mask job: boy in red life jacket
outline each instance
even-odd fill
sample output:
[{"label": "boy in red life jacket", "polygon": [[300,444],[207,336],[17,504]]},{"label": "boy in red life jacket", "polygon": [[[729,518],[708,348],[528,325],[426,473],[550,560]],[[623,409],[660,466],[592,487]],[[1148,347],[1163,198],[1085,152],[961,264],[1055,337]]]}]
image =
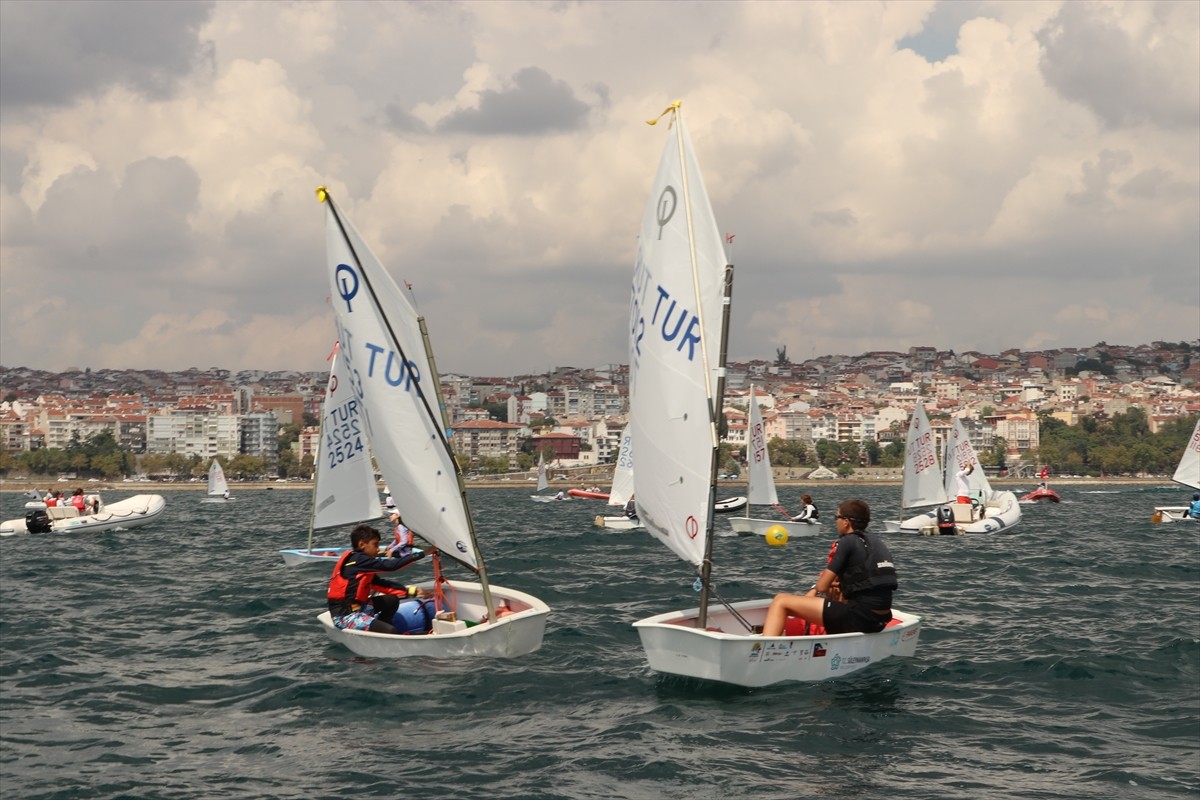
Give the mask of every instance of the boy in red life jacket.
[{"label": "boy in red life jacket", "polygon": [[[359,525],[351,533],[352,549],[344,554],[334,566],[327,594],[328,606],[333,623],[338,629],[365,630],[382,633],[400,633],[390,622],[403,598],[425,596],[423,591],[378,577],[380,572],[394,572],[425,557],[425,552],[414,553],[398,558],[379,558],[380,532],[367,525]],[[376,590],[384,593],[373,594]]]}]

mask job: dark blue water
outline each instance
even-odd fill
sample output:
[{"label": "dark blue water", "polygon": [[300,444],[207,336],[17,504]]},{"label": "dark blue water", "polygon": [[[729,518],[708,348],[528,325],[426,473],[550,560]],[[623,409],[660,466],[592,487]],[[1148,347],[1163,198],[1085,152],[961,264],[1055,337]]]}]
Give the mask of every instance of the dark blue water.
[{"label": "dark blue water", "polygon": [[[200,492],[169,491],[163,521],[135,531],[0,539],[0,793],[7,798],[323,798],[378,797],[607,798],[1160,798],[1200,796],[1200,527],[1150,523],[1153,505],[1180,502],[1184,493],[1172,487],[1056,485],[1064,505],[1025,507],[1025,521],[1008,535],[890,539],[903,582],[896,606],[925,616],[916,658],[886,661],[836,681],[750,690],[658,675],[648,670],[632,622],[642,616],[695,604],[688,567],[643,533],[602,532],[590,523],[605,507],[594,501],[535,505],[522,490],[471,490],[492,582],[532,592],[553,606],[542,650],[519,660],[365,660],[328,641],[314,616],[323,608],[325,569],[285,567],[275,551],[304,543],[310,495],[302,491],[239,492],[239,503],[202,505]],[[757,538],[722,537],[715,547],[721,591],[732,601],[806,587],[818,572],[834,534],[772,548]],[[883,516],[896,514],[899,487],[809,487],[826,515],[846,496],[863,496]],[[20,516],[21,496],[6,491],[0,513]],[[794,506],[801,490],[784,487],[781,499]]]}]

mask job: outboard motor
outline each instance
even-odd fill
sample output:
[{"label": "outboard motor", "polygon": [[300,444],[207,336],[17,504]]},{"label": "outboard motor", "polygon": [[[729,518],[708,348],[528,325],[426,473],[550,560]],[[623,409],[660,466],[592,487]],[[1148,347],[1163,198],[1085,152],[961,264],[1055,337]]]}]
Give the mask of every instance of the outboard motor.
[{"label": "outboard motor", "polygon": [[25,522],[28,532],[33,533],[48,533],[52,531],[52,525],[51,520],[47,512],[43,509],[35,509],[27,512],[25,516]]},{"label": "outboard motor", "polygon": [[937,527],[939,535],[955,535],[957,532],[953,509],[947,505],[939,508],[937,512]]}]

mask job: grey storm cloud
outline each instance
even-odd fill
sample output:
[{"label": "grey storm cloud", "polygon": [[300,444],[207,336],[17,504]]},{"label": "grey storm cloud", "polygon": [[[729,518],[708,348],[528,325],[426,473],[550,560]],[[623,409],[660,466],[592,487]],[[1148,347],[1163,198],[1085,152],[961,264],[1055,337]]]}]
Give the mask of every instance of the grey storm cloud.
[{"label": "grey storm cloud", "polygon": [[545,70],[535,67],[527,67],[514,74],[511,87],[501,91],[481,91],[478,109],[459,110],[438,124],[438,131],[462,133],[534,135],[543,133],[572,131],[583,127],[589,110],[588,106],[577,98],[568,83],[554,80]]},{"label": "grey storm cloud", "polygon": [[[1115,20],[1089,4],[1067,2],[1037,38],[1045,50],[1040,64],[1045,80],[1065,97],[1089,108],[1109,126],[1114,128],[1150,122],[1174,128],[1193,128],[1200,117],[1200,96],[1196,92],[1200,79],[1195,70],[1179,71],[1179,56],[1187,58],[1189,45],[1186,34],[1177,38],[1155,34],[1156,41],[1136,39]],[[1189,28],[1192,35],[1200,24],[1200,3],[1155,4],[1159,14],[1174,13],[1178,18],[1175,22]]]},{"label": "grey storm cloud", "polygon": [[209,2],[109,2],[105,0],[61,0],[54,2],[27,2],[23,0],[6,0],[0,4],[0,97],[4,106],[58,105],[118,83],[153,98],[168,96],[179,78],[190,73],[205,51],[205,44],[197,40],[197,30],[208,18],[214,5]]}]

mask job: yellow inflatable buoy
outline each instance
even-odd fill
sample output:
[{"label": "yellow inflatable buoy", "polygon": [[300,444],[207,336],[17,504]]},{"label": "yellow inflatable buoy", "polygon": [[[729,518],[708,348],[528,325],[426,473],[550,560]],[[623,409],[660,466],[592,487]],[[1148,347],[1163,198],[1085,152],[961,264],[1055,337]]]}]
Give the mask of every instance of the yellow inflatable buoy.
[{"label": "yellow inflatable buoy", "polygon": [[773,546],[781,546],[786,544],[788,540],[788,532],[786,528],[780,525],[773,525],[765,531],[765,539],[768,545]]}]

